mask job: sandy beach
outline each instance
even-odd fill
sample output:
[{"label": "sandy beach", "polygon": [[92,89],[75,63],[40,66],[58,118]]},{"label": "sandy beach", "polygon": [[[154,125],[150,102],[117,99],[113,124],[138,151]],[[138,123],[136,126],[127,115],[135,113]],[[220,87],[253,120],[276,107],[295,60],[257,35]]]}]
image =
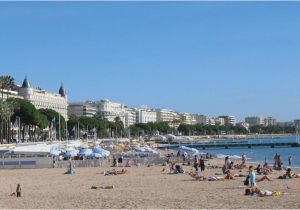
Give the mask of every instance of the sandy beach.
[{"label": "sandy beach", "polygon": [[[149,167],[145,166],[133,166],[125,169],[129,172],[123,175],[107,176],[102,175],[104,170],[110,170],[113,168],[75,168],[76,175],[64,175],[65,169],[44,169],[12,170],[2,170],[0,182],[1,186],[0,195],[0,208],[93,208],[177,208],[270,208],[300,208],[299,194],[300,192],[300,179],[282,180],[276,178],[284,172],[274,172],[270,177],[273,181],[268,181],[258,182],[258,186],[262,189],[274,190],[286,192],[290,194],[276,197],[245,196],[244,193],[246,188],[243,184],[244,176],[236,180],[214,181],[196,181],[187,174],[168,174],[169,170],[168,166],[153,166]],[[9,196],[12,192],[16,190],[17,183],[20,183],[22,188],[22,197]],[[212,175],[217,172],[221,172],[221,169],[207,169],[204,174],[206,176]],[[114,189],[91,189],[91,186],[107,186],[114,185]],[[211,160],[212,164],[221,164],[224,160]],[[190,171],[192,166],[183,166],[185,170]],[[243,170],[242,174],[247,174],[246,170]],[[234,173],[240,172],[235,169]],[[163,167],[166,171],[162,172]]]}]

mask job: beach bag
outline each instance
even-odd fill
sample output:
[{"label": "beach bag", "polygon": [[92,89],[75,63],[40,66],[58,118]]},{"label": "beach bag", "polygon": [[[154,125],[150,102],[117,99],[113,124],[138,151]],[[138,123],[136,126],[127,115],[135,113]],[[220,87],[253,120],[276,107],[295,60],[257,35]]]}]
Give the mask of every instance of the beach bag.
[{"label": "beach bag", "polygon": [[250,177],[249,174],[246,178],[245,182],[244,180],[244,184],[245,186],[249,185],[249,181]]},{"label": "beach bag", "polygon": [[245,195],[251,195],[252,194],[251,189],[249,189],[249,188],[245,190]]}]

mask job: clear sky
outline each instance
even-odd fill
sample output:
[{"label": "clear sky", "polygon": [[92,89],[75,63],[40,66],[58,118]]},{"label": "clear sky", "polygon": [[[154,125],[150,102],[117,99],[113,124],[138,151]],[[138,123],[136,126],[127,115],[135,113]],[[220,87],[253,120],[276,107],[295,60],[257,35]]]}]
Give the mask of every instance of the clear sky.
[{"label": "clear sky", "polygon": [[87,2],[56,2],[52,3],[24,2],[0,2],[0,75],[8,74],[14,76],[17,83],[21,84],[26,74],[32,86],[39,87],[53,92],[57,92],[62,81],[65,86],[70,102],[106,98],[134,107],[145,105],[149,107],[170,108],[176,111],[205,114],[211,116],[231,114],[242,120],[247,115],[275,116],[280,120],[292,120],[300,117],[300,2],[281,3],[277,2],[185,2]]}]

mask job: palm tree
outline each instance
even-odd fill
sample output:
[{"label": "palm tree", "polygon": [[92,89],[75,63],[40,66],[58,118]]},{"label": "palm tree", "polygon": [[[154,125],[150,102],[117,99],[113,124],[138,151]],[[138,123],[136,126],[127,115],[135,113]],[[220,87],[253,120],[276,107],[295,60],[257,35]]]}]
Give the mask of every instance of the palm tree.
[{"label": "palm tree", "polygon": [[[1,121],[0,140],[2,144],[3,142],[3,140],[5,136],[8,141],[10,137],[10,120],[13,114],[15,105],[14,105],[13,101],[4,101],[2,98],[0,101],[0,117]],[[6,136],[3,134],[6,133]]]},{"label": "palm tree", "polygon": [[3,98],[3,91],[4,89],[7,90],[7,99],[8,97],[8,91],[14,87],[15,86],[14,79],[13,77],[9,76],[0,76],[0,85],[2,96],[2,100]]}]

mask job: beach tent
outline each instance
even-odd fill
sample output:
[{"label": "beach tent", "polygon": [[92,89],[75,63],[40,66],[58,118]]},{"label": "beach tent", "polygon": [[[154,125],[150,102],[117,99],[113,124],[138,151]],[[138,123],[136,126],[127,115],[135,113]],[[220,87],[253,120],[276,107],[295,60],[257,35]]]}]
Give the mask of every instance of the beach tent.
[{"label": "beach tent", "polygon": [[79,156],[86,157],[90,156],[94,153],[93,152],[92,150],[87,148],[84,148],[80,150],[79,155]]}]

